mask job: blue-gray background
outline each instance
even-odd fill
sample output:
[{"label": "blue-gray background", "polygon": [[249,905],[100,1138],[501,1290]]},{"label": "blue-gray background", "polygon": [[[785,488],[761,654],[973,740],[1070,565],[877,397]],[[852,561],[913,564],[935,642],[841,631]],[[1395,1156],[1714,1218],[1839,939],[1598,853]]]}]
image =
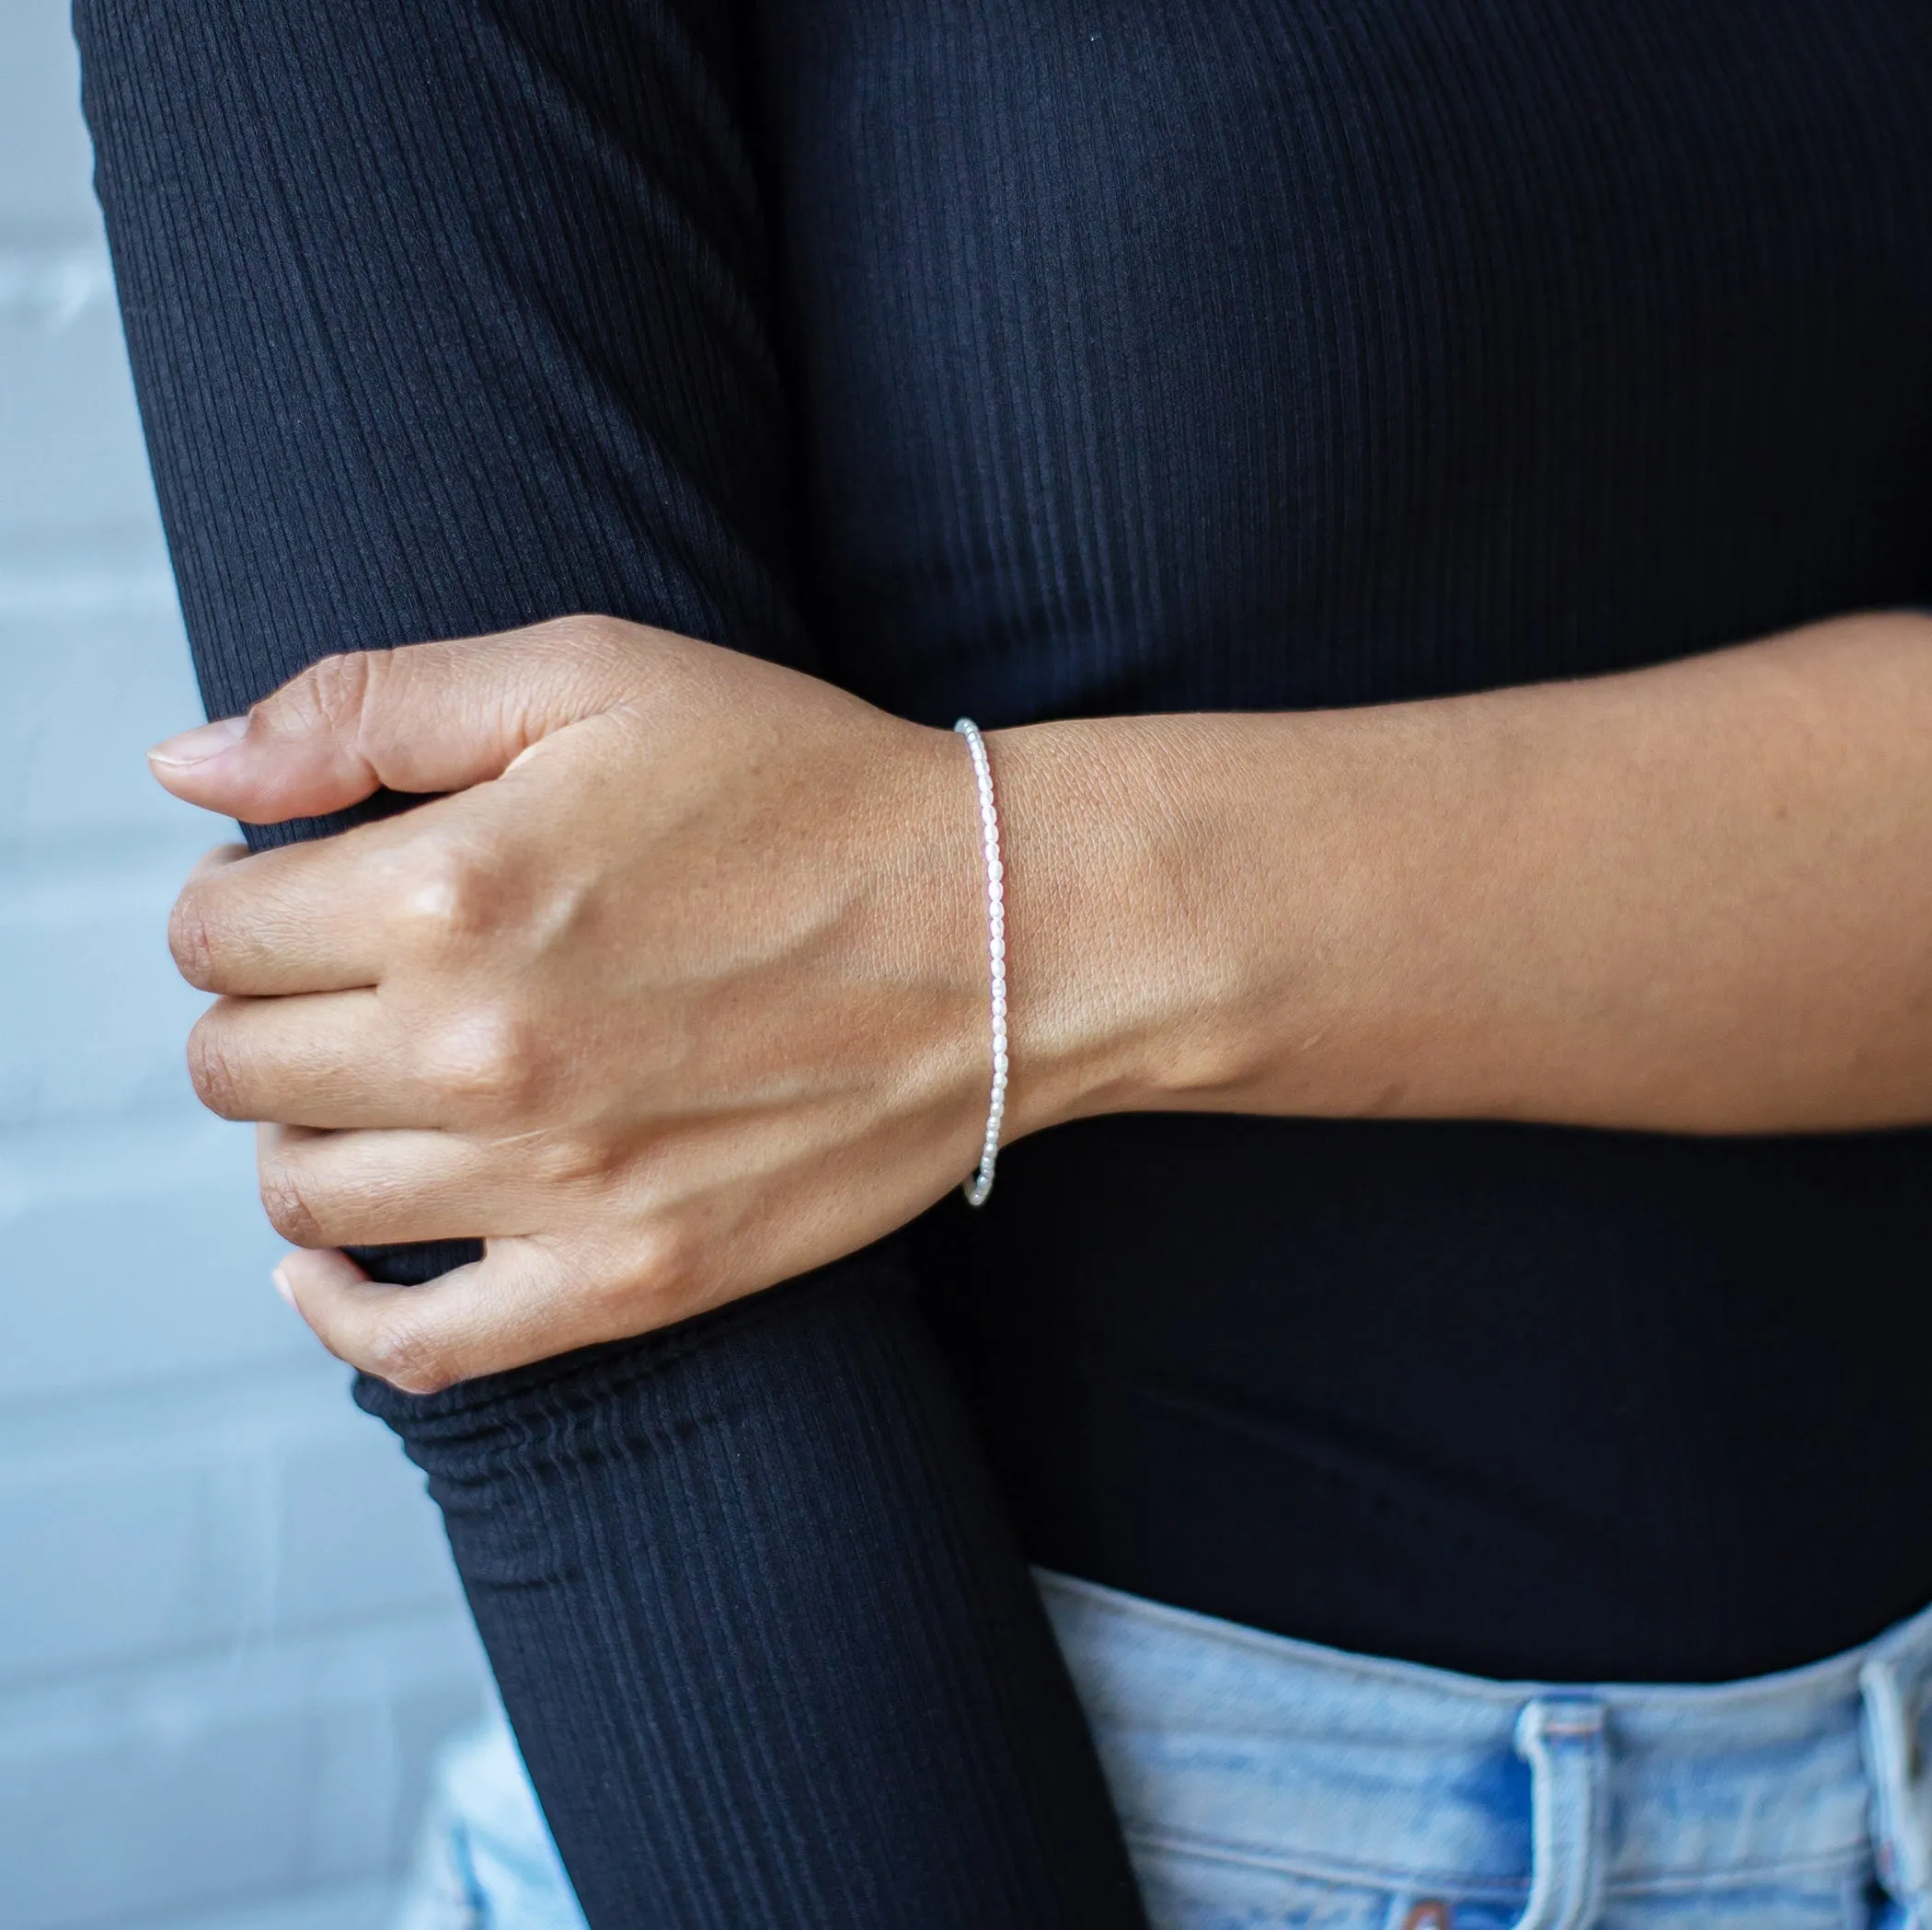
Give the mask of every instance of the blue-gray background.
[{"label": "blue-gray background", "polygon": [[181,1040],[199,1001],[173,979],[163,940],[166,910],[183,868],[224,827],[165,798],[144,774],[142,748],[198,715],[137,428],[88,169],[64,0],[0,0],[0,1922],[9,1930],[374,1930],[386,1920],[435,1743],[477,1704],[480,1672],[433,1514],[388,1437],[349,1407],[342,1379],[267,1284],[277,1246],[253,1199],[247,1133],[199,1115],[182,1073]]}]

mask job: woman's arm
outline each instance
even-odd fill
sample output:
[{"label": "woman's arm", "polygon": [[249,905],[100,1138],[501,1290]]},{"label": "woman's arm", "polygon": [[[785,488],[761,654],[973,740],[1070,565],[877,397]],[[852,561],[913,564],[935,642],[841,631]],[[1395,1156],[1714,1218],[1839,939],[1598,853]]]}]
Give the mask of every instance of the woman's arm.
[{"label": "woman's arm", "polygon": [[994,740],[1009,826],[1015,1115],[1022,1126],[1111,1109],[1198,1109],[1340,1117],[1486,1118],[1708,1133],[1801,1132],[1932,1121],[1932,618],[1892,613],[1846,618],[1743,647],[1623,675],[1352,712],[1116,719],[1008,730]]},{"label": "woman's arm", "polygon": [[[328,653],[511,626],[591,605],[696,630],[779,662],[812,661],[792,592],[788,418],[776,368],[760,196],[740,111],[737,8],[724,0],[84,0],[77,12],[88,114],[141,402],[199,674],[215,712],[243,707]],[[360,1387],[427,1471],[523,1748],[581,1901],[595,1930],[1130,1929],[1141,1913],[1079,1708],[945,1372],[892,1258],[873,1254],[686,1327],[420,1399],[371,1381]],[[387,1279],[424,1278],[464,1253],[380,1255]],[[342,830],[333,817],[258,831],[262,846]],[[363,1089],[381,1094],[387,1068],[368,1061]]]},{"label": "woman's arm", "polygon": [[[855,1250],[903,1223],[970,1170],[985,1103],[984,908],[969,765],[956,738],[891,718],[815,679],[604,618],[321,666],[236,722],[160,750],[156,768],[178,795],[251,819],[340,809],[378,787],[460,792],[328,845],[207,865],[177,905],[176,954],[196,984],[224,995],[197,1026],[192,1062],[203,1099],[229,1116],[277,1121],[263,1141],[264,1196],[292,1240],[284,1284],[330,1347],[387,1379],[425,1389],[688,1316]],[[991,740],[1006,833],[1012,1134],[1103,1111],[1185,1108],[1335,1116],[1490,1117],[1712,1132],[1880,1126],[1932,1119],[1932,623],[1867,617],[1620,677],[1346,713],[1124,718],[1025,727]],[[406,1295],[371,1282],[336,1248],[462,1231],[487,1235],[485,1258]]]}]

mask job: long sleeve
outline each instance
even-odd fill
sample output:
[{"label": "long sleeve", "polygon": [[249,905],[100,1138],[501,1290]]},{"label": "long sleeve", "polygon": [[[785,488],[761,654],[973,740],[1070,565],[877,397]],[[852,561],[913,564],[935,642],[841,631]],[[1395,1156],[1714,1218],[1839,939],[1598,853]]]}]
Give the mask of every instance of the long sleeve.
[{"label": "long sleeve", "polygon": [[[792,551],[793,465],[760,177],[735,7],[707,0],[80,0],[86,98],[141,403],[196,662],[212,712],[234,712],[324,653],[506,628],[569,611],[595,609],[812,666]],[[880,1250],[676,1329],[418,1400],[365,1382],[358,1397],[396,1428],[428,1476],[546,1812],[594,1928],[1131,1926],[1140,1908],[1081,1715],[961,1410],[892,1253]],[[381,1257],[394,1280],[423,1279],[456,1256],[419,1250]]]}]

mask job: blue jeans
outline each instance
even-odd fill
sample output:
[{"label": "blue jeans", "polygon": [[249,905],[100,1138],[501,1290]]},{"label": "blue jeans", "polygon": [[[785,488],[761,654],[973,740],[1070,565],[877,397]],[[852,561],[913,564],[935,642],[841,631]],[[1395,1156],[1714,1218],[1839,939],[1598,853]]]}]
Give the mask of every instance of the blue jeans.
[{"label": "blue jeans", "polygon": [[[1293,1642],[1052,1574],[1040,1575],[1043,1596],[1093,1729],[1156,1930],[1932,1930],[1932,1609],[1859,1650],[1784,1675],[1714,1686],[1588,1688],[1501,1683]],[[466,1740],[450,1761],[406,1930],[580,1930],[581,1920],[504,1729],[498,1724]]]}]

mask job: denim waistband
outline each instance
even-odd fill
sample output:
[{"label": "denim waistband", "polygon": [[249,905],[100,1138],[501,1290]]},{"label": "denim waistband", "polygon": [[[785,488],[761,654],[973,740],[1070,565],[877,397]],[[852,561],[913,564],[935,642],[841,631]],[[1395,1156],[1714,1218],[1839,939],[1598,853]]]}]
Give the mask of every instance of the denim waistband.
[{"label": "denim waistband", "polygon": [[1090,1717],[1129,1832],[1334,1880],[1403,1881],[1528,1901],[1523,1923],[1583,1923],[1603,1895],[1841,1873],[1878,1875],[1916,1922],[1932,1930],[1932,1609],[1857,1650],[1789,1672],[1713,1686],[1586,1685],[1499,1682],[1323,1649],[1041,1571],[1039,1582]]}]

